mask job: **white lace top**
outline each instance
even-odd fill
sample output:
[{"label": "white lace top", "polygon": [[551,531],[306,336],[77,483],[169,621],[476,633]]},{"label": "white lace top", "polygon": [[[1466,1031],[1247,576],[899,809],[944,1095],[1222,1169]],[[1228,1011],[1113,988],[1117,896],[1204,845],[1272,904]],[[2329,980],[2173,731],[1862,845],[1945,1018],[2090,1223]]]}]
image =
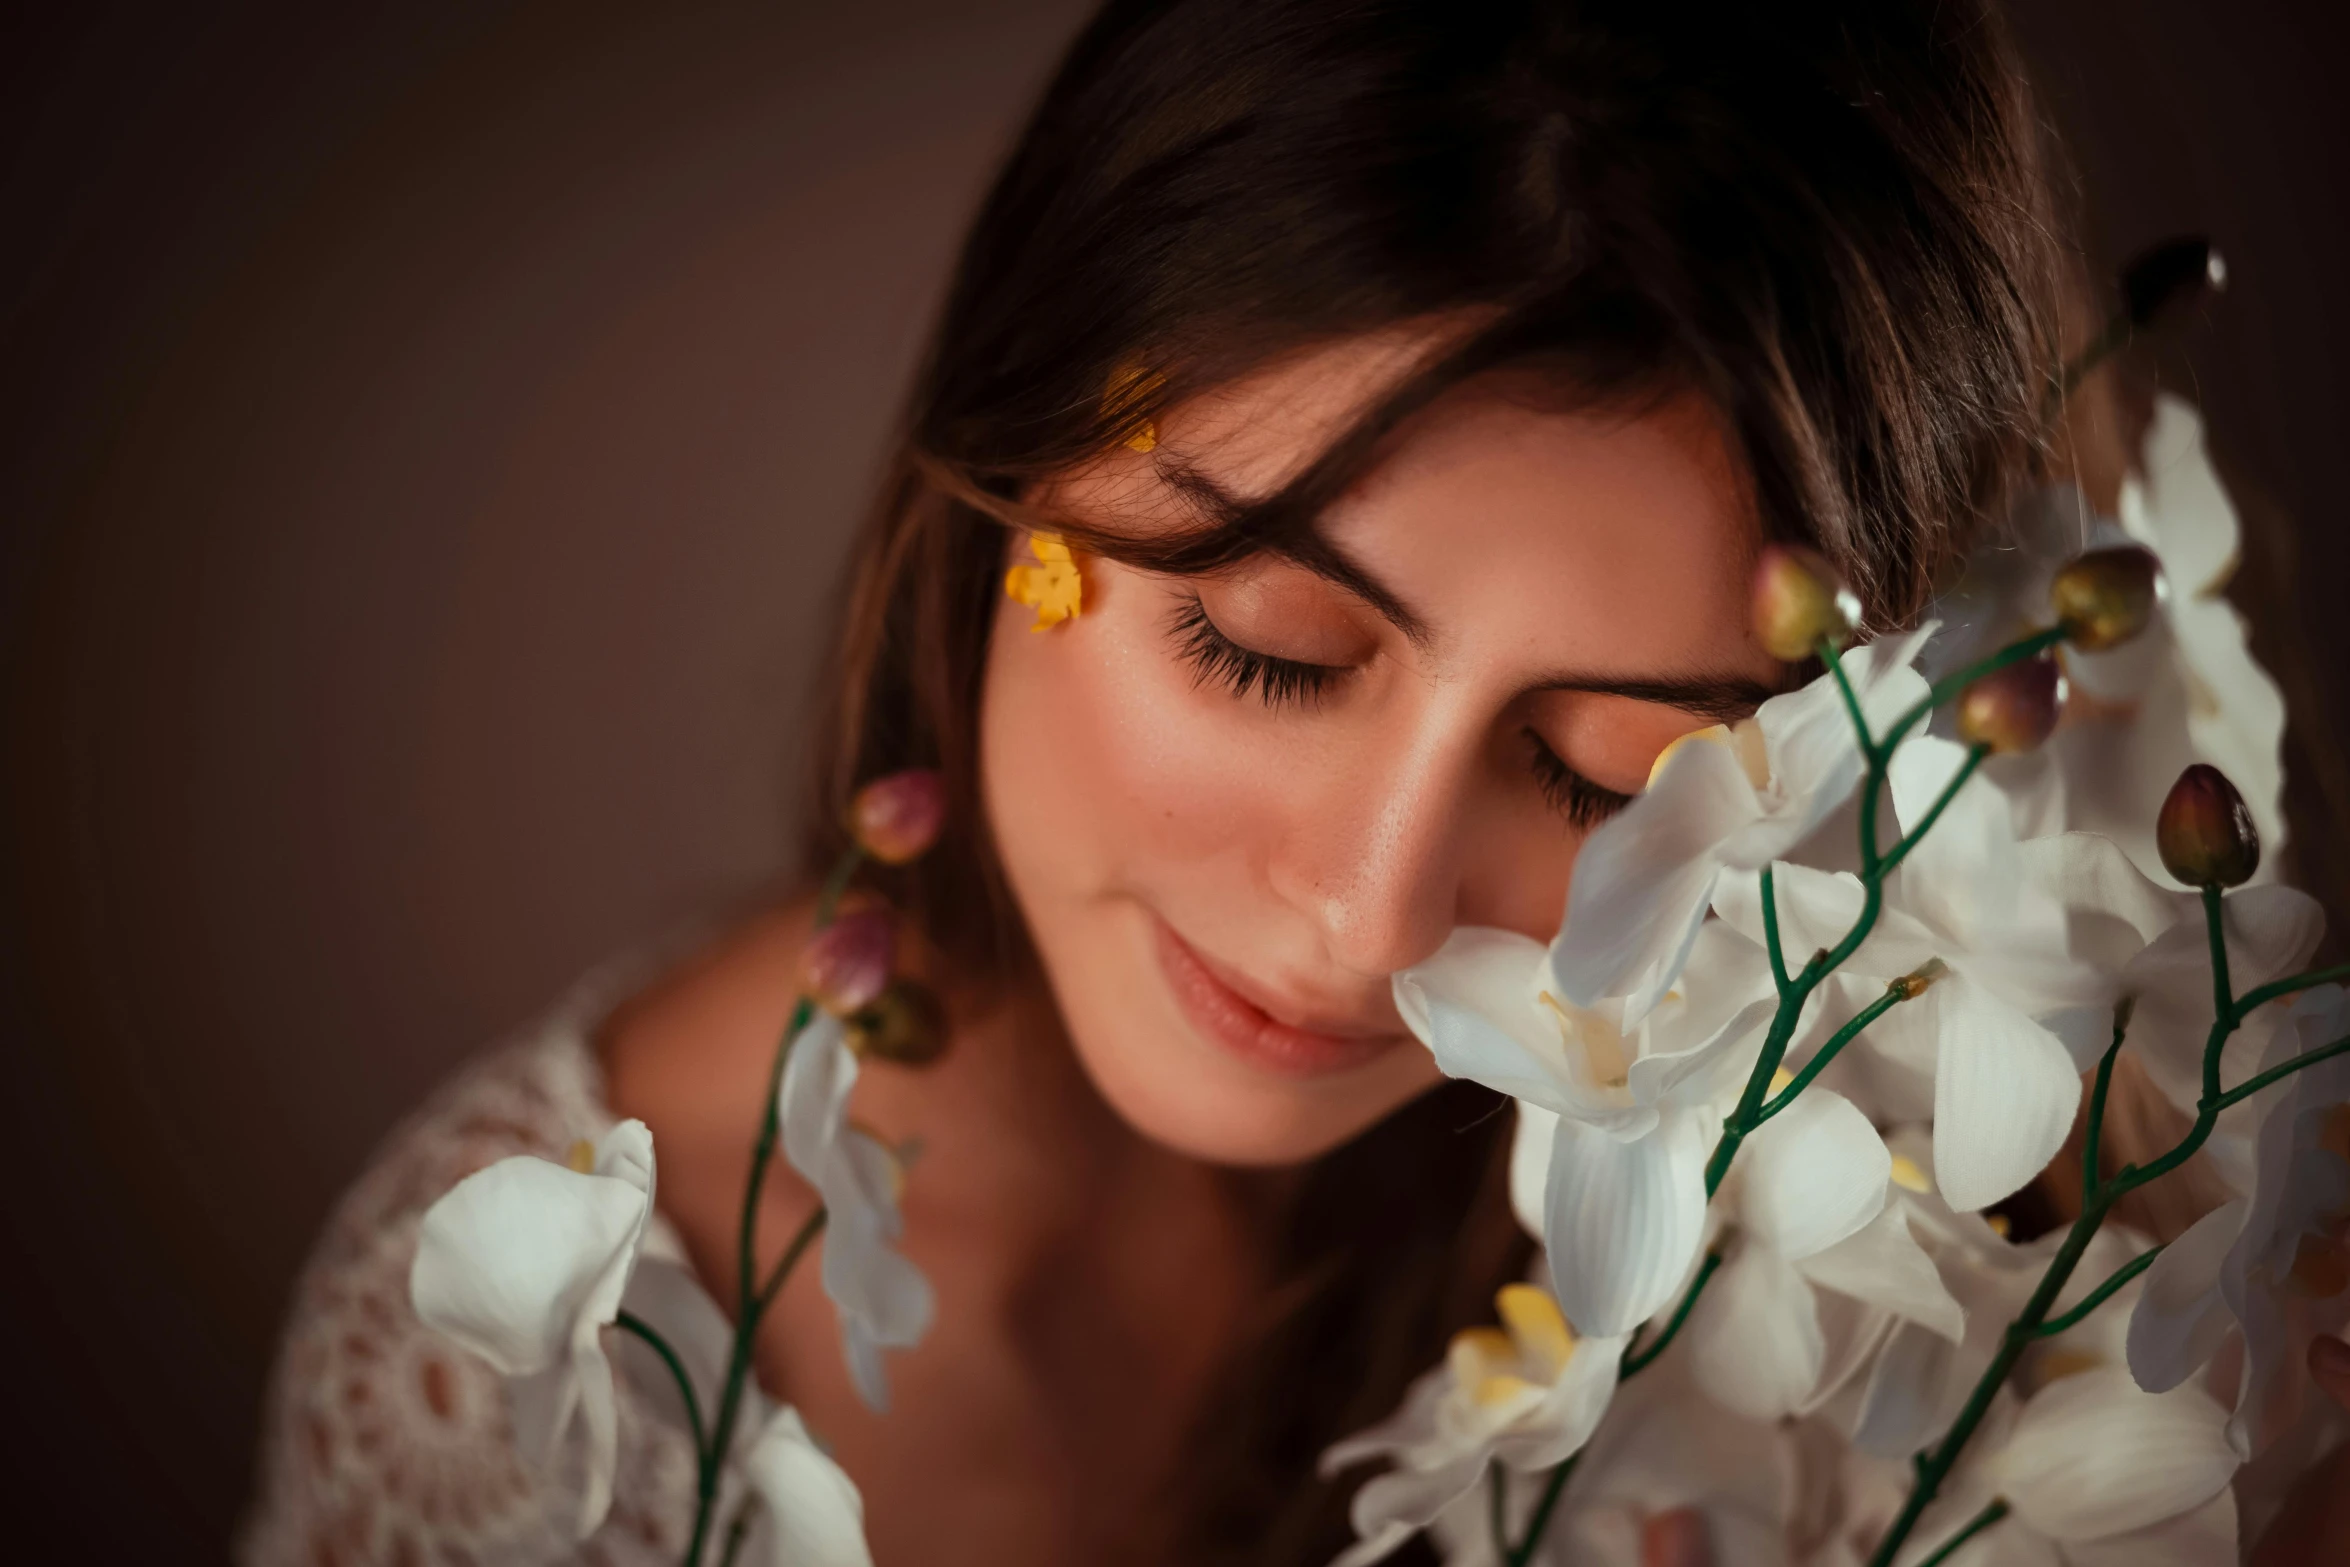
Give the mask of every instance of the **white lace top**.
[{"label": "white lace top", "polygon": [[[588,1034],[610,986],[592,982],[537,1031],[467,1068],[397,1130],[335,1210],[297,1287],[267,1402],[258,1494],[238,1551],[243,1567],[476,1567],[568,1562],[610,1567],[674,1563],[683,1554],[695,1502],[691,1439],[662,1413],[674,1395],[629,1379],[631,1356],[619,1356],[620,1461],[610,1517],[585,1543],[565,1537],[563,1500],[515,1449],[500,1376],[422,1325],[409,1307],[408,1276],[423,1211],[464,1176],[500,1158],[529,1153],[561,1161],[576,1139],[596,1140],[614,1124]],[[675,1233],[655,1214],[645,1252],[684,1262]]]}]

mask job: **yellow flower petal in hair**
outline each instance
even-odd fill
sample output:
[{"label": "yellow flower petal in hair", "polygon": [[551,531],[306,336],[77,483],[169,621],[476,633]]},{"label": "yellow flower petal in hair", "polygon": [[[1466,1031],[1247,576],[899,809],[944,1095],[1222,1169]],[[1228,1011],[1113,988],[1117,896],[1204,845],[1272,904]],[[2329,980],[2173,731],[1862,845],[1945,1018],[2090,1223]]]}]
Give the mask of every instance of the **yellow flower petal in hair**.
[{"label": "yellow flower petal in hair", "polygon": [[1060,536],[1040,531],[1029,534],[1029,548],[1037,564],[1015,564],[1006,572],[1005,593],[1016,602],[1036,608],[1037,616],[1031,631],[1042,631],[1081,614],[1083,577],[1071,549]]},{"label": "yellow flower petal in hair", "polygon": [[1105,390],[1103,404],[1105,416],[1123,430],[1122,443],[1136,452],[1149,453],[1155,449],[1158,439],[1155,423],[1143,411],[1146,403],[1165,386],[1164,377],[1136,365],[1130,365],[1113,373]]}]

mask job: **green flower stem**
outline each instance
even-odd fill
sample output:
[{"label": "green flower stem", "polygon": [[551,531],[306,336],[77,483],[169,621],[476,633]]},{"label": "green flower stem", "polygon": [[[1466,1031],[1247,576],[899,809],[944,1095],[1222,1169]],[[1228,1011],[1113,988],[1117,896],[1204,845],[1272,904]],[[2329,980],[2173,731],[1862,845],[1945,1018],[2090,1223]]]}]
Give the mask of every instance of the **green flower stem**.
[{"label": "green flower stem", "polygon": [[1775,865],[1765,865],[1760,874],[1760,897],[1766,948],[1776,990],[1783,1000],[1793,985],[1786,968],[1775,897]]},{"label": "green flower stem", "polygon": [[656,1352],[671,1374],[680,1392],[697,1451],[697,1469],[707,1462],[703,1423],[695,1390],[678,1354],[662,1335],[640,1318],[624,1310],[617,1314],[615,1325],[645,1342]]},{"label": "green flower stem", "polygon": [[2050,387],[2050,402],[2046,412],[2051,419],[2059,412],[2072,393],[2089,374],[2131,341],[2134,331],[2127,309],[2115,311],[2104,324],[2097,335],[2063,366],[2060,379]]},{"label": "green flower stem", "polygon": [[1677,1335],[1693,1310],[1699,1296],[1724,1259],[1718,1252],[1709,1251],[1703,1259],[1698,1272],[1654,1342],[1644,1348],[1629,1342],[1620,1362],[1619,1376],[1636,1375],[1661,1355]]},{"label": "green flower stem", "polygon": [[2102,1129],[2114,1066],[2125,1037],[2131,1006],[2126,1001],[2116,1009],[2112,1041],[2099,1062],[2084,1128],[2082,1174],[2082,1194],[2084,1203],[2094,1196],[2103,1182],[2100,1166]]},{"label": "green flower stem", "polygon": [[[2215,1019],[2232,1027],[2235,1014],[2224,928],[2224,892],[2214,884],[2201,889],[2212,969]],[[2216,1043],[2226,1036],[2215,1033],[2215,1040],[2206,1051],[2203,1066],[2203,1100],[2215,1099],[2220,1093],[2220,1053]]]},{"label": "green flower stem", "polygon": [[1900,864],[1936,822],[1958,792],[1990,753],[1988,747],[1980,744],[1970,747],[1964,760],[1916,826],[1885,855],[1879,865],[1880,874],[1888,873]]},{"label": "green flower stem", "polygon": [[745,1497],[738,1506],[729,1524],[720,1555],[720,1567],[733,1567],[747,1536],[753,1520],[757,1500],[755,1495]]},{"label": "green flower stem", "polygon": [[1517,1548],[1504,1553],[1503,1560],[1505,1567],[1525,1567],[1530,1562],[1580,1456],[1578,1452],[1553,1468],[1530,1520],[1526,1534]]},{"label": "green flower stem", "polygon": [[2350,963],[2320,970],[2315,970],[2275,981],[2247,992],[2236,1000],[2235,1006],[2239,1015],[2247,1015],[2258,1007],[2278,998],[2326,983],[2350,983]]},{"label": "green flower stem", "polygon": [[783,1285],[798,1261],[824,1228],[828,1217],[827,1210],[820,1205],[802,1225],[758,1292],[757,1303],[759,1311],[763,1314]]},{"label": "green flower stem", "polygon": [[2166,1247],[2158,1245],[2131,1259],[2095,1288],[2070,1310],[2039,1325],[2034,1331],[2034,1337],[2052,1337],[2075,1328],[2108,1299],[2149,1267]]},{"label": "green flower stem", "polygon": [[2285,1077],[2350,1051],[2350,1035],[2324,1046],[2307,1052],[2259,1074],[2220,1096],[2215,1108],[2223,1110],[2250,1097]]},{"label": "green flower stem", "polygon": [[1505,1465],[1494,1461],[1488,1467],[1490,1512],[1489,1519],[1491,1536],[1497,1560],[1507,1560],[1513,1552],[1508,1538],[1507,1507],[1508,1470]]},{"label": "green flower stem", "polygon": [[1918,1567],[1938,1567],[1977,1535],[2004,1519],[2010,1512],[2009,1504],[2003,1500],[1994,1500],[1977,1513],[1966,1525],[1922,1562]]},{"label": "green flower stem", "polygon": [[[748,1378],[757,1325],[773,1290],[759,1283],[756,1250],[756,1218],[780,1131],[777,1099],[790,1047],[813,1018],[814,1004],[804,995],[795,1005],[771,1064],[738,1227],[737,1242],[737,1311],[729,1363],[717,1413],[701,1467],[695,1520],[682,1567],[699,1567],[715,1509],[717,1481],[723,1456],[730,1448]],[[863,857],[863,848],[852,844],[837,862],[818,893],[812,924],[819,931],[830,924]],[[778,1286],[822,1217],[820,1212],[803,1230],[768,1284]]]},{"label": "green flower stem", "polygon": [[1758,1124],[1780,1113],[1870,1024],[1900,1002],[1910,998],[1911,991],[1901,980],[1888,984],[1887,990],[1836,1031],[1785,1088],[1761,1106],[1757,1116]]}]

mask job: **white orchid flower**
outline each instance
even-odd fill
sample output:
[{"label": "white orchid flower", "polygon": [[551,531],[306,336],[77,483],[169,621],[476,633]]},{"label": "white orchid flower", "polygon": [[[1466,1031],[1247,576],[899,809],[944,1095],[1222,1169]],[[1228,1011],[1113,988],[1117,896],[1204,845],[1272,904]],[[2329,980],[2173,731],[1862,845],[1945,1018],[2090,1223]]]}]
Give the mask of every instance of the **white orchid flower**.
[{"label": "white orchid flower", "polygon": [[2162,567],[2163,595],[2152,624],[2137,639],[2105,653],[2062,652],[2073,693],[2064,722],[2040,754],[1994,762],[2004,781],[2023,776],[2056,789],[2064,826],[2111,838],[2152,878],[2175,887],[2160,862],[2153,831],[2164,795],[2181,771],[2198,760],[2219,767],[2243,794],[2270,855],[2284,840],[2281,753],[2284,707],[2277,685],[2249,655],[2243,621],[2223,595],[2241,543],[2238,520],[2205,451],[2201,420],[2189,403],[2159,394],[2138,466],[2121,491],[2118,521],[2093,515],[2076,486],[2049,487],[2023,495],[2008,528],[1985,542],[1952,595],[1935,607],[1948,629],[1920,662],[1936,676],[2048,622],[2050,582],[2056,570],[2081,551],[2135,542],[2153,552]]},{"label": "white orchid flower", "polygon": [[1430,961],[1395,975],[1394,992],[1401,1015],[1448,1075],[1476,1081],[1523,1102],[1521,1112],[1539,1127],[1538,1111],[1555,1117],[1545,1178],[1542,1225],[1559,1302],[1578,1331],[1597,1338],[1625,1334],[1658,1310],[1686,1273],[1702,1238],[1706,1199],[1703,1168],[1720,1132],[1725,1093],[1734,1095],[1776,1001],[1762,950],[1715,921],[1700,933],[1689,983],[1627,1029],[1621,1001],[1581,1009],[1560,1003],[1548,988],[1551,958],[1539,944],[1515,933],[1475,927],[1459,928]]},{"label": "white orchid flower", "polygon": [[[1839,995],[1878,995],[1892,980],[1925,971],[1941,974],[1921,996],[1893,1007],[1862,1035],[1862,1045],[1933,1080],[1935,1175],[1943,1197],[1959,1208],[1985,1207],[2024,1186],[2062,1147],[2080,1099],[2079,1072],[2105,1048],[2121,969],[2138,948],[2137,906],[2162,898],[2111,846],[2084,835],[2019,843],[2007,802],[1993,786],[1971,778],[1885,882],[1883,907],[1871,932],[1837,975]],[[1786,951],[1799,955],[1838,944],[1863,912],[1865,892],[1858,876],[1781,863],[1774,876],[1779,923]],[[1904,831],[1918,827],[1966,755],[1953,743],[1925,736],[1899,750],[1888,773],[1896,816]],[[1727,922],[1754,937],[1763,930],[1759,876],[1725,877],[1714,903]]]},{"label": "white orchid flower", "polygon": [[791,1042],[777,1100],[783,1147],[788,1162],[815,1188],[827,1212],[821,1267],[823,1285],[839,1314],[848,1369],[861,1397],[876,1411],[887,1408],[887,1387],[882,1350],[912,1347],[926,1334],[935,1312],[935,1293],[924,1274],[894,1246],[904,1229],[898,1200],[904,1172],[898,1155],[878,1138],[848,1123],[848,1101],[859,1071],[841,1019],[821,1011]]},{"label": "white orchid flower", "polygon": [[[1719,877],[1729,870],[1756,871],[1791,851],[1851,795],[1866,770],[1858,739],[1833,677],[1825,675],[1800,690],[1767,700],[1750,720],[1698,732],[1666,750],[1642,795],[1588,838],[1577,855],[1563,930],[1552,959],[1559,996],[1569,1004],[1587,1007],[1622,996],[1624,1026],[1636,1026],[1673,986],[1688,959]],[[1880,733],[1927,693],[1926,682],[1909,665],[1931,628],[1852,649],[1841,661],[1873,733]]]},{"label": "white orchid flower", "polygon": [[785,1405],[773,1412],[741,1461],[742,1473],[759,1502],[739,1560],[768,1567],[871,1567],[872,1557],[864,1534],[862,1497],[853,1481],[811,1437],[797,1411]]},{"label": "white orchid flower", "polygon": [[1860,1368],[1898,1318],[1954,1342],[1964,1334],[1963,1312],[1912,1235],[1902,1209],[1886,1200],[1893,1158],[1867,1118],[1839,1094],[1813,1085],[1749,1137],[1716,1199],[1717,1247],[1725,1258],[1686,1326],[1691,1369],[1705,1392],[1748,1419],[1769,1420],[1808,1411]]},{"label": "white orchid flower", "polygon": [[1394,1467],[1361,1486],[1349,1509],[1359,1542],[1339,1557],[1334,1567],[1360,1567],[1386,1557],[1478,1485],[1496,1463],[1520,1475],[1539,1475],[1582,1449],[1615,1392],[1624,1339],[1579,1339],[1549,1295],[1534,1285],[1514,1284],[1501,1289],[1495,1303],[1504,1328],[1473,1328],[1454,1336],[1445,1364],[1419,1378],[1394,1417],[1329,1449],[1320,1463],[1325,1477],[1371,1457],[1391,1457]]},{"label": "white orchid flower", "polygon": [[[2300,1367],[2312,1339],[2350,1326],[2350,1057],[2332,1057],[2265,1091],[2250,1191],[2213,1211],[2173,1242],[2148,1270],[2128,1332],[2128,1364],[2142,1386],[2157,1392],[2181,1385],[2203,1367],[2231,1334],[2241,1337],[2245,1364],[2227,1434],[2236,1453],[2249,1459],[2295,1421],[2306,1378]],[[2296,998],[2262,1065],[2263,1069],[2350,1036],[2350,997],[2338,986],[2322,986]]]},{"label": "white orchid flower", "polygon": [[617,1449],[617,1413],[612,1371],[600,1334],[615,1321],[635,1266],[654,1199],[655,1169],[651,1135],[641,1120],[620,1122],[591,1148],[581,1145],[569,1166],[529,1155],[503,1159],[465,1178],[425,1211],[410,1275],[410,1297],[419,1319],[511,1378],[518,1447],[531,1460],[554,1471],[579,1427],[584,1427],[584,1477],[573,1531],[582,1539],[599,1527],[609,1509]]},{"label": "white orchid flower", "polygon": [[2142,1392],[2119,1367],[2098,1367],[2059,1378],[2035,1393],[2015,1416],[2003,1439],[1987,1425],[1896,1557],[1897,1567],[1919,1567],[1994,1499],[2004,1500],[2011,1511],[1944,1560],[1948,1567],[2195,1567],[2236,1558],[2236,1517],[2229,1483],[2238,1463],[2224,1436],[2225,1413],[2209,1395],[2190,1387],[2159,1395]]},{"label": "white orchid flower", "polygon": [[[1646,1567],[1657,1561],[1705,1561],[1709,1567],[1781,1567],[1788,1559],[1786,1543],[1795,1493],[1794,1455],[1783,1430],[1726,1413],[1668,1361],[1624,1385],[1610,1413],[1579,1461],[1530,1561],[1547,1567]],[[1453,1504],[1432,1530],[1451,1567],[1495,1567],[1488,1498],[1473,1495]],[[1542,1487],[1521,1482],[1510,1487],[1506,1519],[1513,1542],[1523,1538]],[[1705,1553],[1692,1558],[1686,1548],[1700,1541]]]}]

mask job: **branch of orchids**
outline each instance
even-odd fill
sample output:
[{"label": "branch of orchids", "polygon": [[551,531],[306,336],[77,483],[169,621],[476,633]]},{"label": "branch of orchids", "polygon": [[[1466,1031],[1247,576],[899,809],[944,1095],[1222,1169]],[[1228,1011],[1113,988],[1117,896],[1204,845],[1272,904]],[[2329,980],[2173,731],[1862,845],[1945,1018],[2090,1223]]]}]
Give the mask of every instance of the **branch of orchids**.
[{"label": "branch of orchids", "polygon": [[2108,1180],[2098,1179],[2095,1165],[2114,1061],[2126,1035],[2130,1006],[2117,1007],[2113,1043],[2100,1061],[2084,1132],[2084,1206],[2025,1308],[2004,1332],[2000,1347],[1942,1440],[1916,1460],[1917,1484],[1870,1561],[1869,1567],[1889,1567],[1971,1438],[2030,1342],[2076,1327],[2153,1262],[2162,1248],[2154,1248],[2132,1259],[2061,1315],[2048,1315],[2110,1211],[2122,1197],[2185,1164],[2211,1136],[2223,1110],[2293,1074],[2350,1050],[2350,1037],[2304,1053],[2223,1092],[2219,1078],[2223,1049],[2257,1002],[2322,983],[2339,969],[2301,974],[2238,997],[2232,994],[2226,967],[2222,896],[2211,886],[2203,899],[2214,970],[2215,1018],[2204,1049],[2204,1087],[2193,1124],[2175,1147],[2144,1166],[2127,1165]]},{"label": "branch of orchids", "polygon": [[[695,1523],[684,1559],[685,1567],[699,1567],[715,1504],[720,1456],[729,1450],[749,1377],[752,1350],[759,1321],[794,1266],[821,1228],[825,1215],[822,1207],[805,1223],[770,1276],[762,1282],[757,1271],[756,1225],[759,1203],[780,1135],[778,1100],[786,1063],[792,1046],[814,1017],[814,1002],[804,995],[796,1004],[773,1056],[738,1225],[737,1244],[738,1307],[727,1371],[701,1469]],[[853,842],[838,860],[819,893],[812,920],[816,930],[829,926],[865,854],[862,846]]]}]

